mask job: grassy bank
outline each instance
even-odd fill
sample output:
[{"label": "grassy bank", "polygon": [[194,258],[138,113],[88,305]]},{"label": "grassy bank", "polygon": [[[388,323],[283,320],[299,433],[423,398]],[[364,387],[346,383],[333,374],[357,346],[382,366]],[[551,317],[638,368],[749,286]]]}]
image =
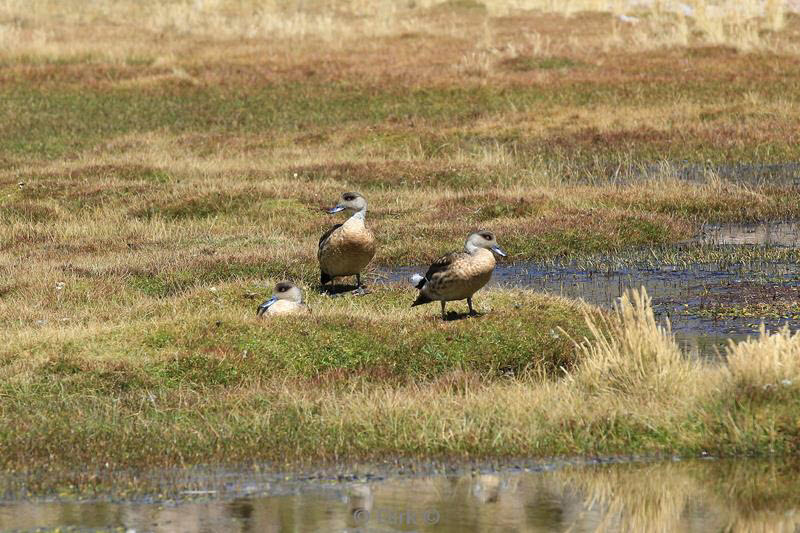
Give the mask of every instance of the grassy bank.
[{"label": "grassy bank", "polygon": [[[570,340],[591,336],[578,303],[520,291],[486,291],[476,296],[481,318],[440,323],[433,308],[411,310],[412,290],[390,284],[363,298],[328,299],[315,293],[317,237],[337,219],[321,213],[345,190],[358,190],[369,200],[368,222],[379,242],[371,276],[381,267],[423,263],[460,246],[470,228],[491,228],[512,259],[551,262],[648,259],[676,263],[719,258],[717,248],[673,249],[709,222],[745,222],[797,218],[800,194],[792,172],[768,165],[799,160],[800,65],[794,43],[800,18],[781,9],[716,26],[710,17],[688,17],[654,8],[635,13],[640,23],[622,22],[614,8],[546,10],[541,3],[511,6],[498,2],[421,3],[382,12],[344,2],[335,12],[310,3],[308,12],[260,9],[247,2],[9,2],[0,4],[0,383],[0,463],[9,468],[190,464],[195,462],[290,461],[405,456],[494,456],[655,452],[771,453],[795,451],[797,390],[792,376],[751,386],[731,367],[707,368],[682,361],[671,342],[633,319],[622,330],[608,323],[597,331],[643,335],[635,346],[578,351]],[[315,313],[309,321],[256,322],[254,309],[274,282],[285,277],[303,284]],[[728,256],[744,262],[759,254],[796,261],[796,250],[745,250]],[[789,353],[782,345],[764,353]]]},{"label": "grassy bank", "polygon": [[[798,441],[796,418],[800,377],[795,361],[799,337],[775,335],[730,348],[726,365],[709,367],[686,359],[669,336],[657,327],[646,301],[624,302],[619,316],[584,329],[578,309],[564,301],[522,293],[493,292],[483,298],[482,305],[493,310],[482,318],[442,323],[408,309],[397,291],[356,302],[317,302],[315,317],[308,323],[289,318],[259,325],[252,317],[213,308],[213,302],[189,307],[202,321],[180,314],[153,327],[144,322],[100,332],[67,327],[55,337],[24,335],[3,352],[3,460],[7,468],[66,467],[79,464],[160,466],[206,462],[236,463],[264,460],[290,463],[395,457],[497,457],[635,453],[722,454],[795,453]],[[595,338],[574,353],[566,336]]]}]

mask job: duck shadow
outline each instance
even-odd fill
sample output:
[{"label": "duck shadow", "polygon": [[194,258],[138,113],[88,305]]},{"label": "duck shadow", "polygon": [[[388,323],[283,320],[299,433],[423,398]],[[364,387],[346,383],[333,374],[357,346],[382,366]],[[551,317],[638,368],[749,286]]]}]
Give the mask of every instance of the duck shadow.
[{"label": "duck shadow", "polygon": [[371,292],[368,288],[364,287],[360,290],[357,285],[347,285],[339,284],[337,285],[332,285],[320,286],[319,289],[320,294],[327,295],[331,297],[337,297],[348,294],[361,295],[367,294]]},{"label": "duck shadow", "polygon": [[485,313],[479,312],[471,312],[460,313],[456,311],[448,311],[443,319],[448,322],[462,320],[472,318],[478,318],[484,316]]}]

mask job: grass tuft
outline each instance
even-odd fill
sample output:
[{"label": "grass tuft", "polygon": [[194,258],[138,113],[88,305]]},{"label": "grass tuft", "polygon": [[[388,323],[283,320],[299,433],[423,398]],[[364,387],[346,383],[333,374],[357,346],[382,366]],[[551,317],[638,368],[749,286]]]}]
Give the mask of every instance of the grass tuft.
[{"label": "grass tuft", "polygon": [[587,317],[587,324],[594,340],[579,343],[581,365],[571,376],[576,385],[590,393],[611,398],[634,398],[646,402],[656,399],[677,397],[693,384],[700,373],[693,363],[685,358],[676,343],[668,325],[658,325],[651,306],[652,300],[644,288],[627,292],[619,299],[614,317],[609,318],[602,315],[598,318]]},{"label": "grass tuft", "polygon": [[759,336],[737,343],[731,342],[727,349],[729,379],[734,389],[744,394],[761,395],[778,394],[782,391],[796,391],[800,386],[800,333],[790,331],[788,326],[777,332],[769,334],[762,324]]}]

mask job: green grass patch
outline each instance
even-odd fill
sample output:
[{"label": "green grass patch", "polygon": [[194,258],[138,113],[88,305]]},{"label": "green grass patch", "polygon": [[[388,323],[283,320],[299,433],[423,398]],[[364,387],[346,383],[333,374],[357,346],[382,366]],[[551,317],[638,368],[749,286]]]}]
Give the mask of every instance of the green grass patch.
[{"label": "green grass patch", "polygon": [[[654,105],[682,99],[699,103],[724,101],[725,97],[736,98],[744,92],[756,89],[766,98],[785,97],[797,89],[793,84],[779,80],[769,86],[751,86],[750,80],[730,84],[709,80],[700,82],[623,85],[581,82],[555,87],[517,85],[507,86],[423,87],[408,89],[380,88],[341,82],[324,84],[277,83],[255,88],[225,88],[214,86],[168,85],[157,88],[94,88],[67,86],[52,87],[10,83],[0,93],[0,116],[5,118],[0,127],[0,149],[11,154],[52,158],[92,148],[110,139],[128,134],[161,131],[177,134],[197,132],[244,135],[263,132],[294,133],[312,128],[340,128],[347,125],[378,125],[416,121],[426,126],[447,127],[465,126],[479,119],[515,112],[555,110],[564,106],[579,109],[601,105],[622,106]],[[719,160],[734,155],[740,160],[748,155],[769,153],[769,160],[787,160],[798,153],[794,144],[776,139],[763,146],[743,145],[712,147],[700,138],[696,143],[672,146],[663,142],[656,145],[658,149],[667,148],[670,159]],[[401,131],[396,134],[385,134],[381,140],[372,133],[362,139],[365,148],[375,143],[410,147],[416,136]],[[552,147],[580,148],[601,154],[583,139],[558,138],[542,143],[542,150]],[[640,156],[650,156],[651,138],[635,138]],[[555,59],[540,64],[542,68],[554,68],[565,61]],[[431,152],[451,149],[445,142],[430,146]],[[489,142],[503,144],[509,140],[501,135],[491,137]]]}]

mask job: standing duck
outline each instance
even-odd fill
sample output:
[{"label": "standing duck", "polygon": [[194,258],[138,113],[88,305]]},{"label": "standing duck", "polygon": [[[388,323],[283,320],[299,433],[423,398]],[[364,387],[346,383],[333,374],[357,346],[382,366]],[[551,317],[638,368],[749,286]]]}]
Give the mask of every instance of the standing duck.
[{"label": "standing duck", "polygon": [[354,212],[344,223],[335,225],[323,234],[319,241],[318,252],[318,257],[321,273],[320,281],[323,286],[337,277],[344,276],[355,276],[357,284],[356,292],[360,294],[366,293],[360,279],[360,274],[374,256],[376,248],[375,239],[372,233],[365,225],[367,202],[363,196],[354,192],[344,192],[336,206],[328,211],[331,214],[346,210]]},{"label": "standing duck", "polygon": [[278,315],[299,313],[308,314],[310,310],[303,300],[303,295],[301,289],[291,282],[283,281],[276,284],[271,298],[267,300],[258,307],[257,316],[272,315]]},{"label": "standing duck", "polygon": [[465,242],[464,251],[450,253],[433,262],[424,277],[416,274],[411,277],[410,282],[421,291],[411,307],[436,301],[441,301],[442,318],[446,319],[445,306],[447,301],[467,299],[470,315],[476,314],[472,305],[472,296],[489,281],[496,263],[494,253],[505,258],[506,254],[498,245],[492,232],[482,230],[470,234]]}]

